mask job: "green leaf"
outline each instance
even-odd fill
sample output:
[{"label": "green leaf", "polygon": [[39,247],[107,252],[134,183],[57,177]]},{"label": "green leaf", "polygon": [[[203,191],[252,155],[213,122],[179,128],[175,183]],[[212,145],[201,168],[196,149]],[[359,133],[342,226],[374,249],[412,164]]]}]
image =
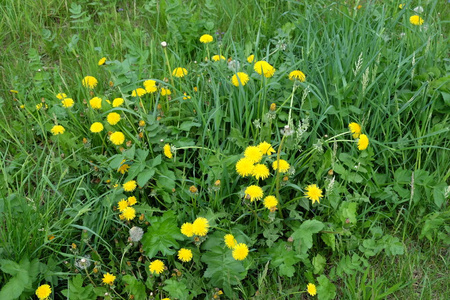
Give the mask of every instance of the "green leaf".
[{"label": "green leaf", "polygon": [[275,268],[279,267],[279,275],[284,276],[291,277],[295,274],[295,270],[296,270],[293,266],[298,263],[301,259],[291,247],[293,246],[284,241],[280,241],[273,247],[269,248],[269,252],[271,259],[271,267]]},{"label": "green leaf", "polygon": [[356,217],[357,205],[359,205],[355,202],[342,202],[337,213],[338,217],[342,224],[343,225],[351,223],[352,224],[356,224]]},{"label": "green leaf", "polygon": [[[189,299],[189,290],[187,287],[186,283],[186,279],[178,280],[174,278],[173,279],[169,279],[165,281],[164,282],[165,286],[162,288],[169,293],[170,297],[171,298],[183,300]],[[144,298],[134,298],[137,299],[146,299]]]},{"label": "green leaf", "polygon": [[318,254],[313,258],[312,262],[314,269],[314,274],[319,274],[323,272],[326,263],[326,259],[322,256],[319,254]]},{"label": "green leaf", "polygon": [[313,243],[312,239],[312,235],[319,232],[323,229],[324,225],[323,223],[317,220],[308,220],[304,222],[293,232],[292,237],[294,240],[293,244],[300,253],[305,253],[312,247]]},{"label": "green leaf", "polygon": [[152,178],[155,173],[155,169],[153,169],[145,168],[142,172],[138,174],[137,179],[137,184],[142,187]]},{"label": "green leaf", "polygon": [[133,295],[135,300],[136,299],[146,299],[147,296],[146,291],[145,284],[140,281],[133,276],[131,275],[126,275],[122,277],[122,280],[126,283],[125,288],[125,293],[126,291],[129,295],[129,296]]},{"label": "green leaf", "polygon": [[180,130],[185,131],[190,131],[191,128],[195,126],[195,127],[199,127],[202,125],[200,124],[195,122],[189,121],[184,121],[179,127]]},{"label": "green leaf", "polygon": [[324,275],[321,275],[321,276],[317,278],[317,280],[319,284],[317,288],[317,295],[319,300],[330,300],[335,298],[336,294],[336,288],[334,284],[330,282],[328,278]]},{"label": "green leaf", "polygon": [[173,255],[179,247],[177,240],[183,240],[184,238],[179,229],[175,215],[174,211],[166,211],[162,217],[151,217],[149,220],[151,224],[147,231],[144,235],[142,240],[143,248],[147,255],[149,259],[153,258],[159,251],[164,255]]},{"label": "green leaf", "polygon": [[388,235],[383,237],[385,244],[385,250],[387,255],[403,255],[404,253],[404,247],[397,237],[394,237],[390,235]]},{"label": "green leaf", "polygon": [[90,284],[85,287],[83,287],[83,279],[81,275],[82,274],[79,274],[70,280],[69,279],[69,284],[68,289],[63,290],[61,293],[66,297],[69,299],[74,300],[95,299],[95,295],[93,286]]},{"label": "green leaf", "polygon": [[330,233],[324,233],[326,234],[322,234],[321,237],[324,242],[327,246],[331,247],[334,252],[335,250],[335,241],[336,239],[334,234]]}]

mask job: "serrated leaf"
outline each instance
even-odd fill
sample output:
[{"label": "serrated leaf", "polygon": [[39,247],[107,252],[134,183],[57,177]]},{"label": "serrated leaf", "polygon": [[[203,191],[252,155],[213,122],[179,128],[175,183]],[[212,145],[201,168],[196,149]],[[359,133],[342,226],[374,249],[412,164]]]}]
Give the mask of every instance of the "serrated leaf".
[{"label": "serrated leaf", "polygon": [[312,262],[314,269],[314,274],[319,274],[323,272],[326,263],[326,259],[322,256],[319,254],[318,254],[313,258]]},{"label": "serrated leaf", "polygon": [[173,211],[166,211],[162,217],[151,217],[149,221],[151,225],[149,226],[147,231],[144,235],[142,240],[143,248],[147,255],[149,259],[153,258],[159,251],[164,255],[173,255],[179,246],[177,240],[183,240],[184,238],[180,231],[180,229],[177,225],[175,214]]},{"label": "serrated leaf", "polygon": [[331,247],[334,252],[335,250],[335,239],[336,239],[334,234],[330,233],[325,233],[327,234],[322,234],[321,237],[324,242],[327,246]]},{"label": "serrated leaf", "polygon": [[293,247],[290,245],[288,246],[286,241],[281,241],[277,243],[276,242],[275,246],[270,248],[269,252],[271,259],[271,266],[274,268],[279,268],[279,274],[282,276],[292,277],[295,272],[295,268],[292,266],[300,261],[300,258],[293,249],[288,249]]},{"label": "serrated leaf", "polygon": [[[171,298],[176,299],[184,300],[189,299],[189,291],[186,284],[186,279],[179,280],[175,279],[169,279],[165,281],[164,280],[165,287],[164,285],[163,289],[168,292]],[[138,299],[142,299],[140,298],[135,298]]]},{"label": "serrated leaf", "polygon": [[144,284],[133,276],[131,275],[126,275],[122,277],[122,280],[126,283],[125,288],[125,293],[126,291],[129,295],[129,296],[133,295],[135,300],[136,299],[146,299],[147,295],[146,294],[146,289]]},{"label": "serrated leaf", "polygon": [[18,298],[22,293],[25,287],[28,283],[28,272],[25,270],[21,269],[11,278],[10,278],[8,282],[4,285],[0,291],[0,299],[5,300],[12,300]]},{"label": "serrated leaf", "polygon": [[320,232],[323,229],[324,225],[323,223],[317,220],[308,220],[304,222],[293,232],[292,237],[294,240],[293,244],[300,253],[305,253],[312,247],[313,243],[312,238],[313,234]]},{"label": "serrated leaf", "polygon": [[317,295],[319,300],[330,300],[335,298],[336,294],[336,288],[334,284],[330,282],[328,278],[324,275],[321,275],[321,276],[317,278],[317,280],[319,284],[317,287]]}]

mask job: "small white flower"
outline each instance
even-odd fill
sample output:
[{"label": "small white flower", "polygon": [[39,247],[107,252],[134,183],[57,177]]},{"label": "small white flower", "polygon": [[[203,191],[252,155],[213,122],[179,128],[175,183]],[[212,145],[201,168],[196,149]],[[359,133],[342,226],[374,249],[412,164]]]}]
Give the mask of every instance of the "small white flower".
[{"label": "small white flower", "polygon": [[163,41],[162,43],[161,41],[161,46],[165,48],[166,46],[167,48],[167,42]]},{"label": "small white flower", "polygon": [[423,13],[424,10],[422,6],[418,6],[413,9],[416,13]]}]

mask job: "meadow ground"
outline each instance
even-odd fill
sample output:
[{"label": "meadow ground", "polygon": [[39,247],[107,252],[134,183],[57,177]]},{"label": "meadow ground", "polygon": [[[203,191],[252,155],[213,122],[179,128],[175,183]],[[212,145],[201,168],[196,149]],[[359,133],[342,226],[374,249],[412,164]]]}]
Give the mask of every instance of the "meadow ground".
[{"label": "meadow ground", "polygon": [[0,4],[0,116],[0,299],[394,299],[449,299],[450,189],[449,124],[450,98],[448,1],[393,1],[179,0],[119,1],[4,0]]}]

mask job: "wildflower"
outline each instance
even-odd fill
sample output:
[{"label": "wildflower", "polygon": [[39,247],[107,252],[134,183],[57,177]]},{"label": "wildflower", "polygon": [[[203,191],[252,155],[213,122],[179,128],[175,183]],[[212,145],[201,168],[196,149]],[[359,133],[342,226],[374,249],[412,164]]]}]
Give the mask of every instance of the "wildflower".
[{"label": "wildflower", "polygon": [[19,108],[24,109],[25,107],[25,105],[23,104],[19,106],[21,107]]},{"label": "wildflower", "polygon": [[142,228],[134,226],[129,230],[129,232],[131,241],[135,242],[139,242],[142,238],[144,233]]},{"label": "wildflower", "polygon": [[220,187],[221,183],[221,182],[219,179],[215,181],[214,184],[216,187]]},{"label": "wildflower", "polygon": [[270,111],[275,111],[276,109],[276,103],[271,103],[270,107]]},{"label": "wildflower", "polygon": [[163,48],[167,47],[168,43],[167,45],[167,42],[163,41],[162,43],[161,41],[161,45]]},{"label": "wildflower", "polygon": [[263,196],[263,191],[261,187],[254,185],[250,185],[252,186],[247,187],[244,192],[247,198],[248,197],[249,197],[251,202],[255,201],[256,200],[260,200]]},{"label": "wildflower", "polygon": [[198,191],[198,190],[193,184],[191,187],[190,185],[189,191],[192,193],[197,193]]},{"label": "wildflower", "polygon": [[191,250],[190,249],[182,248],[178,251],[178,259],[184,262],[190,262],[188,261],[192,260],[193,255]]},{"label": "wildflower", "polygon": [[252,174],[254,165],[253,166],[253,161],[247,158],[241,158],[236,164],[236,170],[239,175],[243,177],[244,177],[248,176]]},{"label": "wildflower", "polygon": [[181,233],[186,236],[188,237],[192,237],[194,235],[193,228],[193,224],[191,223],[184,223],[181,227]]},{"label": "wildflower", "polygon": [[226,58],[224,56],[220,55],[216,55],[212,56],[212,59],[213,61],[226,60]]},{"label": "wildflower", "polygon": [[304,196],[312,200],[312,203],[316,202],[320,203],[320,198],[324,197],[323,196],[322,191],[320,188],[318,188],[316,184],[311,184],[313,185],[309,185],[306,187],[306,191]]},{"label": "wildflower", "polygon": [[164,264],[161,260],[155,260],[149,264],[149,269],[151,273],[161,274],[164,270],[165,265]]},{"label": "wildflower", "polygon": [[253,169],[252,175],[258,180],[261,179],[263,180],[269,177],[270,172],[266,165],[262,164],[256,164]]},{"label": "wildflower", "polygon": [[266,196],[263,201],[266,208],[270,210],[278,205],[278,201],[275,196]]},{"label": "wildflower", "polygon": [[54,135],[63,134],[65,132],[65,128],[63,126],[59,125],[55,125],[51,130],[52,134]]},{"label": "wildflower", "polygon": [[295,70],[291,72],[290,71],[289,78],[290,80],[294,80],[296,79],[300,81],[300,82],[304,82],[306,78],[304,73],[299,70]]},{"label": "wildflower", "polygon": [[46,284],[42,285],[37,288],[35,293],[39,300],[47,300],[50,295],[52,291],[50,285]]},{"label": "wildflower", "polygon": [[363,150],[367,149],[367,148],[369,144],[369,140],[367,136],[368,135],[362,134],[359,137],[358,144],[358,148],[359,150]]},{"label": "wildflower", "polygon": [[59,93],[55,96],[59,99],[62,100],[66,98],[68,96],[64,93]]},{"label": "wildflower", "polygon": [[116,145],[121,145],[125,141],[125,137],[123,133],[121,132],[115,132],[111,134],[110,137],[109,136],[111,142]]},{"label": "wildflower", "polygon": [[359,137],[361,133],[361,126],[357,123],[353,122],[348,125],[348,127],[349,129],[353,135],[353,138],[359,138]]},{"label": "wildflower", "polygon": [[247,57],[247,61],[248,63],[252,63],[254,60],[254,55],[253,54]]},{"label": "wildflower", "polygon": [[122,105],[124,103],[124,99],[122,98],[115,98],[112,103],[113,108],[114,107],[118,107]]},{"label": "wildflower", "polygon": [[114,281],[116,278],[117,277],[109,273],[107,273],[103,275],[102,283],[112,285]]},{"label": "wildflower", "polygon": [[122,199],[122,200],[118,202],[118,208],[120,212],[123,212],[129,205],[128,201],[124,199]]},{"label": "wildflower", "polygon": [[102,101],[102,99],[98,97],[95,97],[93,98],[89,101],[90,105],[93,109],[101,109]]},{"label": "wildflower", "polygon": [[421,12],[422,14],[424,10],[422,6],[418,6],[414,8],[413,11],[420,14]]},{"label": "wildflower", "polygon": [[281,160],[274,161],[272,165],[272,167],[275,171],[277,170],[281,173],[285,173],[289,170],[290,166],[288,162],[284,160],[280,159]]},{"label": "wildflower", "polygon": [[137,186],[136,181],[134,180],[130,180],[132,181],[129,181],[123,184],[123,187],[124,191],[129,192],[131,192],[135,190]]},{"label": "wildflower", "polygon": [[316,294],[316,286],[314,284],[310,283],[308,283],[307,287],[307,291],[311,296],[315,296]]},{"label": "wildflower", "polygon": [[270,155],[276,152],[272,147],[271,144],[268,143],[264,141],[257,146],[264,155]]},{"label": "wildflower", "polygon": [[188,71],[184,68],[178,67],[174,69],[172,75],[179,78],[182,77],[186,76],[188,73]]},{"label": "wildflower", "polygon": [[249,252],[247,245],[243,243],[238,243],[234,248],[232,252],[232,255],[235,260],[244,260],[247,256]]},{"label": "wildflower", "polygon": [[262,159],[263,153],[257,146],[250,146],[245,149],[244,156],[253,162],[258,162]]},{"label": "wildflower", "polygon": [[142,88],[137,88],[137,89],[132,91],[132,96],[134,97],[138,96],[136,97],[140,97],[146,94],[146,90]]},{"label": "wildflower", "polygon": [[72,98],[66,98],[61,101],[61,102],[63,106],[63,107],[68,108],[72,107],[74,104],[74,102]]},{"label": "wildflower", "polygon": [[146,123],[145,122],[144,120],[140,120],[138,124],[140,127],[144,127]]},{"label": "wildflower", "polygon": [[127,170],[131,167],[127,164],[122,164],[117,170],[117,172],[121,172],[119,173],[124,174],[129,171]]},{"label": "wildflower", "polygon": [[208,34],[205,34],[200,37],[200,42],[203,43],[209,43],[213,41],[213,37],[212,36]]},{"label": "wildflower", "polygon": [[193,90],[194,88],[194,92],[198,92],[198,87],[194,87]]},{"label": "wildflower", "polygon": [[17,94],[20,93],[16,90],[10,90],[10,93],[13,93]]},{"label": "wildflower", "polygon": [[94,133],[98,133],[102,131],[103,131],[104,127],[101,122],[97,122],[93,123],[90,127],[90,131]]},{"label": "wildflower", "polygon": [[146,82],[145,80],[143,84],[145,88],[145,90],[149,93],[153,93],[157,91],[156,82],[157,81],[151,80],[146,80]]},{"label": "wildflower", "polygon": [[95,77],[91,76],[86,76],[82,81],[83,86],[92,89],[96,87],[98,83],[97,79]]},{"label": "wildflower", "polygon": [[230,249],[233,249],[237,244],[237,242],[235,238],[232,234],[226,234],[224,237],[224,241],[226,246]]},{"label": "wildflower", "polygon": [[269,78],[273,76],[275,71],[275,68],[265,61],[259,61],[255,63],[254,68],[254,69],[258,74],[263,75],[267,78]]},{"label": "wildflower", "polygon": [[231,81],[234,86],[239,87],[241,84],[241,86],[245,86],[249,80],[249,76],[245,73],[243,72],[239,72],[235,74],[232,77]]},{"label": "wildflower", "polygon": [[164,148],[163,146],[164,154],[165,156],[170,159],[173,157],[171,150],[171,146],[169,144],[165,144]]},{"label": "wildflower", "polygon": [[119,114],[115,112],[112,112],[107,115],[107,120],[110,125],[116,125],[120,120],[121,119],[120,114]]},{"label": "wildflower", "polygon": [[161,89],[161,96],[166,96],[171,95],[171,93],[170,89],[162,88]]},{"label": "wildflower", "polygon": [[403,9],[404,8],[406,4],[404,3],[401,4],[400,3],[398,7],[401,9]]},{"label": "wildflower", "polygon": [[46,109],[48,108],[48,105],[43,103],[40,103],[36,105],[36,108],[38,111],[43,108]]},{"label": "wildflower", "polygon": [[191,96],[188,96],[187,93],[183,93],[184,97],[183,95],[183,100],[191,99]]},{"label": "wildflower", "polygon": [[90,255],[87,255],[87,256],[80,258],[82,259],[75,260],[75,267],[81,270],[85,270],[89,268],[91,264],[90,257]]},{"label": "wildflower", "polygon": [[419,25],[419,26],[423,24],[424,22],[423,18],[421,18],[421,17],[417,15],[414,15],[410,17],[410,20],[409,18],[411,24],[415,25]]},{"label": "wildflower", "polygon": [[122,215],[124,218],[125,219],[129,221],[134,219],[136,216],[136,212],[134,208],[132,207],[128,207],[123,210]]},{"label": "wildflower", "polygon": [[208,232],[209,227],[209,223],[207,219],[202,217],[198,217],[193,223],[192,225],[192,229],[194,234],[200,236],[206,236],[206,235]]},{"label": "wildflower", "polygon": [[102,57],[98,62],[99,67],[100,66],[104,64],[105,64],[106,60],[106,57]]},{"label": "wildflower", "polygon": [[129,206],[132,206],[136,204],[137,202],[137,200],[135,196],[131,196],[129,197],[128,197],[127,201]]}]

